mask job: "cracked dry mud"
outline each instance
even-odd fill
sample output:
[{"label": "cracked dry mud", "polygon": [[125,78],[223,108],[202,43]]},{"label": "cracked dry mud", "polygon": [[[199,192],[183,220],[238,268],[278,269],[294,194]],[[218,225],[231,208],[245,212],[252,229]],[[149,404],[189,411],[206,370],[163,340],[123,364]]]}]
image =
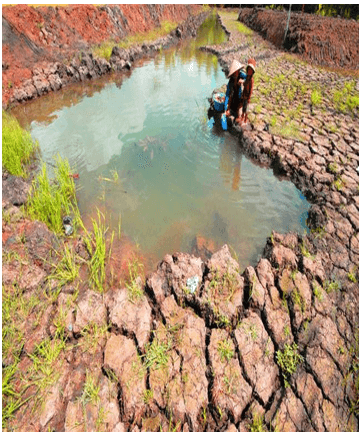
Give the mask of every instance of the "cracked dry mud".
[{"label": "cracked dry mud", "polygon": [[[145,282],[137,282],[144,294],[134,299],[126,288],[115,288],[101,295],[87,288],[78,295],[71,285],[64,286],[58,297],[47,303],[51,290],[44,293],[47,259],[51,261],[58,242],[42,223],[27,221],[15,205],[24,200],[4,195],[3,204],[12,221],[3,223],[3,248],[5,253],[16,252],[3,266],[3,283],[10,296],[39,301],[33,308],[24,324],[25,344],[20,363],[21,373],[31,373],[34,361],[31,357],[38,344],[48,339],[55,343],[58,339],[56,333],[61,315],[67,342],[52,363],[53,382],[46,385],[41,403],[35,402],[36,380],[23,392],[20,377],[16,386],[28,402],[17,411],[11,425],[13,430],[122,431],[248,431],[259,417],[263,429],[285,431],[354,431],[358,430],[358,322],[358,284],[352,277],[358,277],[358,141],[358,113],[353,117],[329,110],[322,111],[305,107],[297,120],[305,137],[298,139],[286,139],[264,129],[268,109],[264,108],[244,131],[233,128],[231,132],[239,136],[241,149],[254,161],[265,166],[273,166],[278,173],[291,179],[313,204],[309,213],[308,224],[311,231],[308,235],[272,233],[266,242],[263,256],[255,267],[249,266],[240,275],[239,266],[226,245],[206,260],[184,253],[167,255]],[[266,43],[248,47],[243,36],[231,33],[229,43],[220,47],[205,47],[217,54],[226,71],[233,57],[244,61],[251,55],[257,59],[258,71],[274,74],[279,68],[286,73],[294,68],[320,82],[337,83],[336,74],[291,62]],[[297,344],[299,363],[290,373],[279,362],[279,354]],[[199,280],[194,293],[187,282],[196,276]],[[4,176],[3,189],[15,181]],[[343,184],[339,190],[335,183],[340,173]],[[335,162],[339,171],[335,174],[328,167]],[[12,364],[11,355],[2,364]],[[260,93],[259,83],[253,93]],[[338,129],[329,129],[333,122]]]}]

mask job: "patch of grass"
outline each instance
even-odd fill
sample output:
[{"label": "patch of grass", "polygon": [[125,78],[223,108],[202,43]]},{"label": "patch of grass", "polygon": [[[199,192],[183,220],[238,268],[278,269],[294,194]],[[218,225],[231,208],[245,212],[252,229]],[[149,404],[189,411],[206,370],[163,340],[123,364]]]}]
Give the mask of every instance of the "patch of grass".
[{"label": "patch of grass", "polygon": [[312,284],[314,296],[321,302],[323,300],[323,296],[322,292],[321,287],[317,285],[315,281],[314,280]]},{"label": "patch of grass", "polygon": [[250,431],[253,432],[264,432],[266,428],[264,424],[264,417],[256,413],[253,416],[253,420],[251,424],[250,425]]},{"label": "patch of grass", "polygon": [[333,185],[336,189],[337,191],[341,191],[345,186],[345,184],[341,177],[340,177],[335,180],[334,179]]},{"label": "patch of grass", "polygon": [[293,303],[299,307],[302,313],[306,312],[305,311],[305,301],[303,297],[298,290],[296,288],[292,291],[291,296]]},{"label": "patch of grass", "polygon": [[161,22],[160,26],[154,29],[144,33],[139,33],[132,35],[127,36],[119,42],[115,44],[115,41],[106,41],[100,45],[97,46],[92,49],[93,55],[96,57],[102,57],[108,60],[110,59],[113,47],[115,46],[126,49],[134,45],[140,45],[146,42],[152,42],[156,40],[169,34],[169,33],[177,28],[177,23],[175,22],[165,20]]},{"label": "patch of grass", "polygon": [[350,271],[347,276],[350,281],[354,283],[358,282],[357,281],[356,272],[356,270],[352,270],[354,271]]},{"label": "patch of grass", "polygon": [[63,252],[62,250],[61,259],[55,267],[55,272],[47,277],[48,280],[55,279],[59,282],[60,287],[75,280],[79,274],[79,270],[80,266],[76,262],[76,258],[74,250],[70,246],[65,246]]},{"label": "patch of grass", "polygon": [[134,303],[140,299],[141,299],[144,293],[142,287],[138,283],[137,278],[142,276],[143,268],[143,264],[139,262],[140,261],[136,258],[128,262],[128,266],[129,278],[125,283],[125,285],[128,291],[128,295],[130,302]]},{"label": "patch of grass", "polygon": [[335,90],[332,97],[333,102],[336,110],[340,112],[345,113],[355,114],[359,107],[359,98],[358,94],[356,90],[356,81],[349,81],[345,83],[343,88],[339,90]]},{"label": "patch of grass", "polygon": [[341,284],[335,279],[332,281],[326,280],[324,283],[324,287],[325,291],[329,294],[333,292],[333,291],[337,291],[341,290]]},{"label": "patch of grass", "polygon": [[2,165],[10,174],[26,178],[28,174],[26,167],[30,162],[32,158],[38,150],[38,143],[33,141],[29,132],[21,128],[17,120],[7,112],[3,111],[2,114]]},{"label": "patch of grass", "polygon": [[[105,216],[97,209],[98,220],[92,218],[93,229],[93,233],[91,234],[87,231],[81,221],[81,224],[86,233],[83,239],[87,250],[89,253],[91,258],[88,262],[88,266],[90,277],[90,281],[94,289],[102,293],[104,292],[105,276],[105,260],[107,256],[105,235],[108,229],[105,224]],[[109,252],[111,252],[111,247],[115,234],[114,230],[112,233]]]},{"label": "patch of grass", "polygon": [[145,404],[149,404],[152,399],[153,399],[153,394],[154,396],[153,390],[147,390],[149,389],[145,390],[144,394],[143,395],[143,400]]},{"label": "patch of grass", "polygon": [[173,343],[170,337],[166,340],[160,340],[156,335],[152,343],[145,344],[145,353],[143,356],[144,360],[144,364],[146,368],[152,368],[156,370],[167,366],[169,357],[169,351],[173,348]]},{"label": "patch of grass", "polygon": [[292,374],[296,372],[298,364],[304,361],[304,359],[298,352],[298,347],[296,343],[291,344],[293,345],[285,344],[284,346],[284,350],[283,352],[279,350],[276,353],[276,359],[277,363],[281,369],[284,379],[285,383],[285,387],[289,387],[289,379]]},{"label": "patch of grass", "polygon": [[253,30],[249,28],[242,23],[241,22],[237,22],[236,25],[236,30],[243,34],[247,36],[252,36],[254,32],[253,31]]},{"label": "patch of grass", "polygon": [[26,207],[26,211],[30,218],[34,220],[38,220],[45,223],[49,229],[60,235],[63,231],[63,217],[67,215],[74,215],[74,226],[80,221],[80,216],[76,200],[76,194],[74,180],[70,175],[71,171],[68,161],[59,156],[54,160],[56,161],[55,174],[55,179],[51,181],[49,180],[45,163],[43,163],[40,171],[33,183],[30,190],[30,197]]},{"label": "patch of grass", "polygon": [[223,339],[225,340],[221,340],[218,344],[218,348],[217,349],[220,356],[221,361],[230,361],[234,356],[233,344],[231,340],[229,339]]},{"label": "patch of grass", "polygon": [[309,251],[306,245],[305,241],[304,239],[300,245],[301,252],[303,256],[309,258],[314,259],[314,257]]},{"label": "patch of grass", "polygon": [[337,174],[339,170],[338,166],[336,162],[331,162],[333,163],[329,163],[327,168],[329,172],[335,175]]},{"label": "patch of grass", "polygon": [[100,399],[99,395],[100,387],[95,379],[95,378],[87,369],[86,374],[86,379],[84,384],[83,393],[81,399],[83,403],[84,404],[89,403],[96,404],[98,403]]},{"label": "patch of grass", "polygon": [[321,104],[322,100],[322,96],[321,91],[317,90],[319,89],[314,89],[311,93],[310,99],[313,106],[318,106]]}]

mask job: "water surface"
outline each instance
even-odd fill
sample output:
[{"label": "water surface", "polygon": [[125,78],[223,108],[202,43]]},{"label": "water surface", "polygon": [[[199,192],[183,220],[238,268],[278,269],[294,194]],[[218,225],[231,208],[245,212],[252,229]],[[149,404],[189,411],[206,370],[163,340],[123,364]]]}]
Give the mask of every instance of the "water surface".
[{"label": "water surface", "polygon": [[259,168],[241,154],[238,141],[207,117],[208,99],[213,89],[227,82],[215,56],[197,50],[199,45],[220,41],[226,37],[218,25],[208,21],[201,30],[197,39],[175,48],[165,50],[154,58],[142,61],[128,74],[118,74],[84,85],[73,86],[21,107],[15,113],[21,121],[29,123],[33,138],[38,140],[44,161],[49,162],[58,154],[69,159],[71,165],[79,175],[79,208],[85,220],[95,214],[96,208],[106,212],[109,224],[115,227],[121,214],[122,231],[135,242],[154,265],[167,253],[178,251],[191,252],[195,237],[200,235],[219,248],[226,242],[236,251],[241,268],[256,263],[272,229],[281,232],[306,230],[305,222],[309,205],[302,195],[291,182],[278,180],[271,170]]}]

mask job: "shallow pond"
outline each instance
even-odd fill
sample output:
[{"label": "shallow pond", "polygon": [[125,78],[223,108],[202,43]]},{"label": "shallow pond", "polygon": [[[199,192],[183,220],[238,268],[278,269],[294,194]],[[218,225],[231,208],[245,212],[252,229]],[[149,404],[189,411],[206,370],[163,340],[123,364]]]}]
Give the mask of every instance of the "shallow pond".
[{"label": "shallow pond", "polygon": [[191,252],[195,237],[200,236],[208,240],[209,245],[219,248],[225,243],[229,244],[237,254],[241,269],[256,262],[272,229],[281,232],[306,230],[305,222],[310,205],[291,182],[277,180],[272,171],[258,167],[241,154],[237,140],[207,118],[208,98],[214,89],[227,82],[215,56],[197,50],[198,45],[221,41],[225,37],[219,25],[209,22],[200,31],[197,39],[177,47],[162,51],[154,58],[139,62],[134,69],[127,73],[113,75],[95,82],[73,86],[18,108],[14,113],[22,123],[29,123],[33,138],[38,140],[44,161],[51,163],[57,154],[67,158],[79,177],[77,181],[79,206],[85,221],[96,214],[96,208],[106,212],[108,223],[116,228],[121,214],[122,232],[136,242],[153,266],[167,253],[178,251]]}]

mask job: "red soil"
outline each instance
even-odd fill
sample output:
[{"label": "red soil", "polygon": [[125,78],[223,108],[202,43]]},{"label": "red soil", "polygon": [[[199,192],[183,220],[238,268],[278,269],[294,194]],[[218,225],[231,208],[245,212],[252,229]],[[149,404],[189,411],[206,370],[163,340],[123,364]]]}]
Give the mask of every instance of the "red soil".
[{"label": "red soil", "polygon": [[[53,61],[65,62],[74,52],[87,49],[96,44],[112,39],[117,41],[123,39],[126,35],[148,31],[160,25],[161,21],[165,20],[181,22],[202,8],[198,5],[171,5],[123,4],[97,7],[93,5],[71,5],[64,7],[40,7],[36,8],[25,5],[6,6],[2,7],[3,25],[3,36],[2,52],[3,104],[7,102],[13,90],[23,81],[32,76],[32,70],[44,62]],[[117,21],[112,19],[115,14]]]},{"label": "red soil", "polygon": [[[316,64],[336,68],[343,68],[353,70],[359,70],[359,23],[355,20],[327,17],[322,17],[317,15],[304,13],[291,13],[289,27],[284,45],[284,47],[292,52],[297,53]],[[240,21],[266,38],[279,48],[283,46],[285,30],[288,16],[287,12],[276,11],[259,8],[242,8],[240,16]]]}]

